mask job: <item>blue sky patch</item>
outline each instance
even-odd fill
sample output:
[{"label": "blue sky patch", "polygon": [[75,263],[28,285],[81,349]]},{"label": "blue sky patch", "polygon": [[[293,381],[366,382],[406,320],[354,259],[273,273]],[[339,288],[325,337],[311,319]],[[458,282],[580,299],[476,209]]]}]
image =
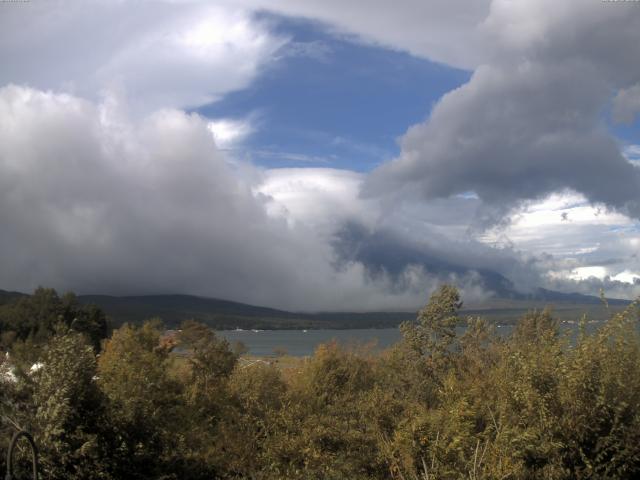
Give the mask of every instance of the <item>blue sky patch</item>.
[{"label": "blue sky patch", "polygon": [[235,153],[265,167],[290,167],[321,166],[366,172],[396,156],[399,151],[397,140],[410,126],[426,119],[434,104],[447,92],[467,82],[472,73],[414,57],[408,54],[388,49],[372,47],[327,33],[321,24],[269,16],[276,33],[292,39],[279,53],[279,58],[247,88],[227,95],[220,101],[197,109],[198,113],[210,118],[253,118],[256,130]]}]

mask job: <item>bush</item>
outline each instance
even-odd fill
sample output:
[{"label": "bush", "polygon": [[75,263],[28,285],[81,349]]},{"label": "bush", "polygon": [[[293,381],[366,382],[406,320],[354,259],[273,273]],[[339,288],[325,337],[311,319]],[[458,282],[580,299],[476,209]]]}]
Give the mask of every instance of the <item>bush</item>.
[{"label": "bush", "polygon": [[500,338],[483,319],[469,318],[461,335],[460,298],[454,287],[444,287],[434,294],[415,322],[402,325],[403,341],[383,352],[342,348],[334,342],[319,346],[314,355],[304,360],[287,359],[286,369],[263,362],[238,361],[239,352],[205,326],[189,320],[177,337],[163,335],[161,324],[153,320],[139,327],[127,325],[113,332],[97,362],[91,339],[65,324],[31,351],[43,367],[31,374],[26,363],[15,366],[15,381],[0,383],[1,412],[33,430],[40,445],[45,478],[232,479],[480,479],[623,479],[640,477],[640,341],[637,306],[613,317],[594,334],[581,333],[575,340],[562,333],[550,310],[527,313],[509,338]]}]

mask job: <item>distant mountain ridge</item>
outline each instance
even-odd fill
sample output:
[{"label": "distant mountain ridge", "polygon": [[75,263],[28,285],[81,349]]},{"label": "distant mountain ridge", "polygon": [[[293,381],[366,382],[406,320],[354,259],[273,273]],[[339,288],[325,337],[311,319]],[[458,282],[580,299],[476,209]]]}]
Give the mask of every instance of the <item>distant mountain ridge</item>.
[{"label": "distant mountain ridge", "polygon": [[[318,329],[386,328],[395,327],[404,321],[415,320],[417,311],[391,312],[321,312],[315,313],[293,312],[220,299],[180,294],[121,296],[99,295],[79,295],[78,300],[84,304],[96,304],[110,316],[115,327],[125,323],[139,323],[149,318],[160,317],[169,328],[176,328],[184,319],[194,319],[207,324],[216,329]],[[540,288],[528,294],[514,293],[508,298],[493,298],[483,305],[472,305],[464,309],[462,314],[483,316],[500,323],[514,323],[528,310],[544,308],[548,304],[553,304],[556,314],[561,318],[576,318],[585,313],[598,319],[602,319],[611,312],[602,305],[600,298],[576,293],[567,294]],[[0,290],[0,304],[7,303],[27,294]],[[608,299],[608,304],[618,309],[630,304],[628,300]]]},{"label": "distant mountain ridge", "polygon": [[378,312],[358,313],[354,312],[306,313],[293,312],[214,298],[174,294],[168,295],[128,296],[123,297],[100,295],[82,295],[77,297],[81,303],[93,303],[99,306],[118,323],[137,322],[156,316],[161,318],[168,326],[176,326],[183,320],[191,318],[204,322],[218,329],[250,328],[271,329],[304,328],[363,328],[375,328],[396,326],[403,321],[415,318],[415,312]]},{"label": "distant mountain ridge", "polygon": [[[528,298],[535,300],[539,300],[555,302],[571,302],[585,304],[602,304],[602,299],[596,296],[577,293],[565,293],[549,290],[542,288],[538,288]],[[611,305],[627,305],[632,303],[628,300],[612,298],[611,299],[607,298],[606,301]]]},{"label": "distant mountain ridge", "polygon": [[21,297],[28,296],[28,294],[23,293],[19,292],[11,291],[0,290],[0,305],[2,305],[10,302],[16,299]]}]

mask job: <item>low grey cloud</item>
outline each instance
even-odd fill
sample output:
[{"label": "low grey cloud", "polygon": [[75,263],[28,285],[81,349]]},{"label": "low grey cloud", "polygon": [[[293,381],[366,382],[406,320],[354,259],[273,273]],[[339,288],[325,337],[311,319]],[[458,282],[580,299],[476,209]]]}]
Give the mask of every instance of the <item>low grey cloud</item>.
[{"label": "low grey cloud", "polygon": [[548,287],[559,291],[580,293],[587,295],[597,295],[597,292],[604,292],[605,298],[612,299],[629,299],[634,300],[640,298],[640,277],[638,277],[632,282],[626,282],[613,279],[611,277],[599,278],[593,276],[583,279],[575,280],[564,278],[559,278],[551,279],[548,283]]},{"label": "low grey cloud", "polygon": [[390,287],[399,291],[405,281],[407,269],[417,269],[443,282],[449,281],[473,283],[475,299],[492,294],[503,294],[508,290],[530,291],[544,282],[541,260],[504,245],[497,248],[479,241],[469,224],[481,206],[473,197],[458,197],[424,204],[420,199],[387,208],[384,202],[374,199],[364,199],[358,195],[362,183],[366,178],[365,174],[329,169],[305,169],[279,169],[268,171],[259,191],[271,198],[269,209],[274,216],[287,219],[289,223],[306,225],[331,244],[334,253],[333,264],[338,271],[345,265],[360,264],[366,276],[373,280],[381,277],[391,281]]},{"label": "low grey cloud", "polygon": [[[373,223],[378,212],[367,214],[357,207],[343,216],[333,215],[350,198],[357,200],[358,173],[333,171],[309,177],[322,184],[314,193],[335,203],[323,202],[315,211],[302,205],[298,214],[315,222],[292,219],[289,209],[261,187],[268,179],[268,174],[247,165],[229,163],[217,148],[205,118],[175,110],[160,110],[141,118],[127,116],[127,108],[118,97],[97,103],[68,95],[15,86],[0,88],[0,221],[4,227],[0,242],[0,285],[4,288],[28,291],[40,284],[87,293],[135,294],[152,293],[192,293],[293,309],[316,310],[417,308],[440,282],[453,279],[475,298],[485,294],[474,273],[433,272],[417,258],[388,272],[371,275],[365,258],[338,259],[333,242],[336,232],[350,217]],[[286,181],[271,193],[289,190]],[[309,202],[315,191],[304,186]],[[293,185],[301,185],[291,171]]]},{"label": "low grey cloud", "polygon": [[[358,223],[346,223],[335,235],[334,245],[337,255],[337,266],[353,261],[361,263],[372,278],[382,275],[388,276],[396,281],[401,289],[406,268],[417,265],[445,283],[454,279],[454,283],[463,282],[472,279],[485,298],[489,296],[511,296],[516,290],[514,283],[498,271],[502,270],[514,274],[514,267],[526,270],[528,280],[533,282],[532,270],[519,262],[514,252],[499,251],[493,250],[471,239],[466,240],[447,238],[431,233],[431,242],[418,241],[413,236],[407,237],[398,232],[385,229],[370,230]],[[473,301],[478,297],[466,299]]]},{"label": "low grey cloud", "polygon": [[456,282],[469,302],[513,288],[526,289],[545,284],[545,271],[557,267],[557,262],[544,256],[527,256],[510,247],[493,248],[478,241],[467,227],[480,205],[478,198],[462,196],[425,205],[418,200],[394,207],[390,215],[383,201],[358,197],[365,174],[329,169],[300,169],[261,171],[249,165],[229,162],[217,148],[206,119],[176,110],[160,110],[142,118],[127,116],[127,108],[118,97],[97,103],[72,96],[15,86],[0,88],[0,220],[4,229],[0,241],[0,284],[3,288],[27,291],[40,284],[87,293],[136,294],[151,293],[190,293],[300,310],[361,310],[418,308],[440,283]]},{"label": "low grey cloud", "polygon": [[621,89],[617,94],[613,100],[613,115],[615,120],[620,123],[631,124],[640,111],[640,82],[628,88]]}]

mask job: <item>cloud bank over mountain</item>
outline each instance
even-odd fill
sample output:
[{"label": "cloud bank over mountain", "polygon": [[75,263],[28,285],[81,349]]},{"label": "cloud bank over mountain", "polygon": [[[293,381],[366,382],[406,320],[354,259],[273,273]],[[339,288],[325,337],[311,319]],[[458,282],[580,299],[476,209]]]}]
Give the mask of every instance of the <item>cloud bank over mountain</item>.
[{"label": "cloud bank over mountain", "polygon": [[[248,165],[231,166],[216,147],[206,119],[176,110],[160,110],[140,120],[131,120],[114,99],[97,104],[72,96],[12,86],[0,89],[0,171],[0,217],[5,228],[0,242],[1,284],[26,291],[41,283],[86,292],[136,293],[181,292],[211,295],[296,309],[347,308],[397,308],[422,302],[427,289],[448,278],[450,272],[430,273],[418,263],[397,268],[392,274],[368,275],[367,265],[356,258],[339,262],[333,247],[335,228],[348,218],[367,217],[358,209],[340,219],[329,208],[324,211],[303,209],[306,220],[281,213],[287,202],[274,203],[274,198],[258,191],[264,184],[264,173]],[[329,171],[313,178],[325,178],[327,186],[348,192],[346,196],[335,195],[329,187],[316,193],[340,208],[345,201],[357,200],[357,188],[343,179],[343,173]],[[461,272],[457,277],[472,288],[475,278],[471,272]],[[292,175],[286,182],[297,184]]]},{"label": "cloud bank over mountain", "polygon": [[[314,310],[417,308],[439,282],[457,282],[469,301],[514,288],[525,291],[539,286],[594,294],[603,285],[613,295],[631,298],[640,294],[640,172],[635,145],[621,142],[611,130],[618,124],[634,125],[637,120],[640,65],[634,45],[640,44],[640,7],[600,2],[502,1],[470,2],[467,9],[445,1],[405,2],[400,8],[387,2],[310,2],[244,0],[240,2],[162,2],[30,3],[23,8],[3,9],[0,57],[7,60],[0,74],[0,288],[29,290],[40,284],[87,293],[193,293],[289,309]],[[449,92],[399,139],[399,155],[369,173],[323,168],[265,169],[228,149],[260,127],[249,116],[243,119],[207,118],[191,111],[247,87],[281,63],[291,39],[276,28],[273,15],[291,15],[316,21],[338,38],[396,50],[473,72],[469,82]]]}]

